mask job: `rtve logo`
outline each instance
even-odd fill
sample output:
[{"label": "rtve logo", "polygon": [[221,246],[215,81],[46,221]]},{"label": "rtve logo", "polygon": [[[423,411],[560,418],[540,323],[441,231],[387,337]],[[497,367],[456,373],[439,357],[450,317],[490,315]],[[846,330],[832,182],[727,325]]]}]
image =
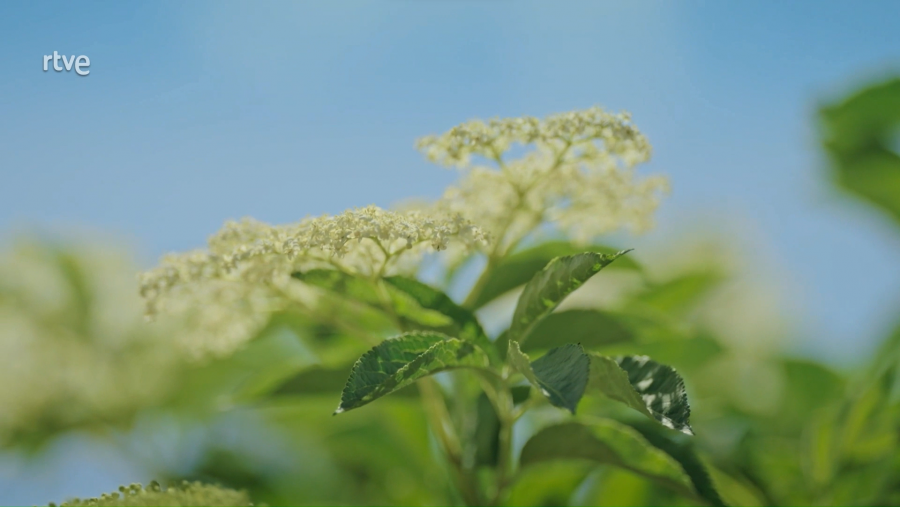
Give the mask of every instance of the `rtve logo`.
[{"label": "rtve logo", "polygon": [[[56,50],[52,55],[43,55],[43,71],[46,72],[49,70],[49,61],[53,60],[53,68],[56,72],[60,72],[64,70],[71,71],[74,65],[75,72],[80,76],[89,76],[90,70],[86,68],[90,66],[90,60],[86,55],[81,55],[76,58],[73,54],[69,59],[64,55],[60,56]],[[61,58],[63,62],[63,66],[58,65]]]}]

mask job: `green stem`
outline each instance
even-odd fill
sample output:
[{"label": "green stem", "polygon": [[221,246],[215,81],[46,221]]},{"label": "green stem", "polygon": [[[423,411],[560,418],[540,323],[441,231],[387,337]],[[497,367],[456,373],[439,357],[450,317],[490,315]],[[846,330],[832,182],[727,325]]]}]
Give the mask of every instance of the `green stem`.
[{"label": "green stem", "polygon": [[463,464],[461,444],[453,428],[451,419],[436,381],[432,378],[425,377],[417,382],[429,424],[450,464],[460,492],[466,504],[472,506],[481,504],[481,500],[474,477],[466,470]]},{"label": "green stem", "polygon": [[499,505],[502,500],[509,485],[512,472],[512,432],[515,421],[513,417],[513,405],[511,393],[507,387],[499,392],[499,406],[495,407],[500,425],[498,447],[498,459],[496,473],[496,480],[491,505]]}]

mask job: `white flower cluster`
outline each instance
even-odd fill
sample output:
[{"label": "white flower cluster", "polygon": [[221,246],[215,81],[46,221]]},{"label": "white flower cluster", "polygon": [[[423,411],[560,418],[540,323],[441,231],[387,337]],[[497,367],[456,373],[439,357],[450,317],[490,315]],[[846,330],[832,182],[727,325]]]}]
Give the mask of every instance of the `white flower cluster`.
[{"label": "white flower cluster", "polygon": [[78,428],[97,422],[112,423],[128,420],[140,408],[157,404],[175,387],[175,378],[183,356],[178,353],[177,334],[166,328],[152,328],[143,321],[140,298],[134,292],[133,275],[135,268],[122,253],[110,247],[54,246],[20,239],[0,255],[0,415],[0,446],[13,441],[39,441],[61,431]]},{"label": "white flower cluster", "polygon": [[480,229],[458,215],[430,215],[418,211],[395,212],[369,206],[350,210],[335,216],[327,215],[303,220],[294,224],[274,226],[248,219],[228,223],[208,241],[208,251],[197,251],[165,256],[158,267],[140,275],[140,293],[145,298],[148,315],[194,313],[187,317],[204,336],[197,336],[198,352],[228,353],[245,341],[264,325],[269,313],[291,303],[289,283],[293,272],[316,268],[337,269],[348,273],[372,277],[413,271],[424,252],[443,250],[452,242],[469,249],[488,240]]},{"label": "white flower cluster", "polygon": [[483,120],[473,120],[457,126],[441,136],[426,136],[417,141],[417,146],[430,160],[449,166],[467,167],[472,154],[495,160],[499,159],[515,143],[524,145],[533,144],[555,148],[567,145],[579,145],[585,143],[602,143],[604,153],[626,159],[630,165],[647,160],[651,151],[650,144],[632,123],[629,113],[610,114],[597,106],[589,109],[552,115],[542,121],[532,117]]},{"label": "white flower cluster", "polygon": [[[494,252],[504,252],[546,222],[554,223],[577,241],[586,242],[600,234],[624,227],[640,232],[652,226],[652,216],[668,186],[665,178],[657,176],[640,179],[634,175],[634,166],[651,158],[651,145],[631,122],[629,114],[610,114],[597,107],[586,110],[553,115],[542,121],[532,118],[477,120],[455,127],[445,134],[421,139],[417,145],[431,161],[462,168],[465,172],[461,182],[447,189],[442,198],[429,208],[442,212],[455,213],[476,221],[495,238]],[[508,150],[516,143],[534,145],[535,149],[515,160],[504,160]],[[471,155],[477,155],[495,162],[498,167],[471,165]]]}]

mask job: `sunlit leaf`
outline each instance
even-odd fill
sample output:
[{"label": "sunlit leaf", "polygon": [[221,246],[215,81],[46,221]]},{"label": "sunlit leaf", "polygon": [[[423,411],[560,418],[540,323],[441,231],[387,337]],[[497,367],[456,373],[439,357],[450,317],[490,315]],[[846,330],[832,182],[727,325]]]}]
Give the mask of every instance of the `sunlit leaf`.
[{"label": "sunlit leaf", "polygon": [[624,251],[613,254],[584,253],[566,257],[559,257],[552,260],[528,282],[518,301],[508,333],[508,340],[513,341],[524,342],[536,324],[549,315],[566,297],[603,268],[628,251]]},{"label": "sunlit leaf", "polygon": [[671,367],[657,363],[645,356],[625,356],[613,358],[590,353],[590,387],[650,417],[666,427],[680,431],[689,435],[693,434],[689,421],[690,409],[682,378]]},{"label": "sunlit leaf", "polygon": [[507,357],[511,365],[518,371],[523,374],[530,383],[544,394],[554,406],[567,409],[574,414],[578,403],[583,395],[589,378],[590,360],[580,345],[570,344],[550,350],[543,356],[533,362],[520,350],[517,342],[510,340]]},{"label": "sunlit leaf", "polygon": [[[600,245],[584,246],[579,246],[563,241],[550,241],[510,255],[491,271],[471,307],[477,309],[501,295],[526,283],[549,262],[557,257],[577,254],[586,251],[609,255],[615,255],[618,251],[612,248]],[[616,268],[640,271],[640,267],[632,258],[622,258],[615,264]]]},{"label": "sunlit leaf", "polygon": [[450,369],[464,367],[485,367],[490,363],[485,353],[472,343],[432,332],[413,332],[386,340],[372,349],[361,357],[354,366],[341,396],[341,402],[335,413],[339,413],[362,406],[374,400],[404,387],[425,376]]},{"label": "sunlit leaf", "polygon": [[590,423],[570,422],[550,426],[541,430],[527,442],[521,452],[520,461],[523,467],[543,462],[559,460],[583,460],[599,464],[616,466],[636,473],[689,498],[701,499],[696,492],[690,479],[678,462],[666,453],[650,444],[641,434],[631,428],[611,420],[601,419]]}]

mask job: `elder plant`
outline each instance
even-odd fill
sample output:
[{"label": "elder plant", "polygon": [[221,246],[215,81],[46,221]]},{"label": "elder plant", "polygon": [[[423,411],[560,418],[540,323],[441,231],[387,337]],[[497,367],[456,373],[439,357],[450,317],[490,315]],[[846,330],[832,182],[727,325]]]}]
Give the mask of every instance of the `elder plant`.
[{"label": "elder plant", "polygon": [[[369,347],[351,366],[337,400],[336,418],[413,385],[460,499],[468,505],[502,504],[523,470],[535,464],[564,460],[584,461],[624,468],[697,503],[722,504],[702,464],[682,438],[693,434],[684,382],[675,369],[642,355],[603,355],[594,349],[606,343],[587,319],[554,310],[573,292],[610,265],[638,269],[628,253],[594,245],[595,237],[621,229],[641,232],[651,227],[653,214],[668,186],[664,177],[638,177],[636,167],[650,158],[651,146],[628,116],[595,108],[536,119],[531,117],[468,122],[416,143],[429,160],[458,170],[461,178],[435,201],[404,203],[391,211],[369,206],[273,226],[250,219],[226,223],[203,250],[166,256],[158,267],[139,276],[149,318],[186,321],[185,346],[198,359],[228,356],[243,347],[277,314],[288,311],[350,336]],[[440,252],[450,278],[472,259],[482,258],[484,267],[461,303],[416,277],[425,256]],[[578,407],[584,396],[607,397],[651,422],[640,431],[613,418],[579,414]],[[498,297],[521,288],[509,326],[495,337],[485,332],[477,314]],[[547,405],[570,414],[540,426],[519,450],[513,443],[517,421]]]}]

